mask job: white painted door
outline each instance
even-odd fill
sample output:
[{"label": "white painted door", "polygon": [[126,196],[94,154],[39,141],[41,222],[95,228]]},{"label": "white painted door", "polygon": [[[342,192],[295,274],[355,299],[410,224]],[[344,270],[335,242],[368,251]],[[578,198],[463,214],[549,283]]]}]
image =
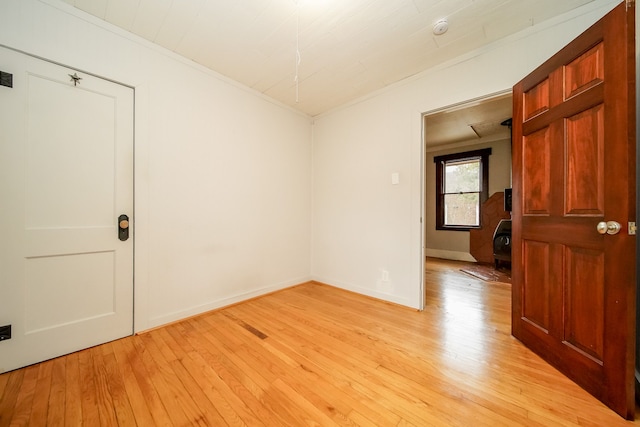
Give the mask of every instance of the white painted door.
[{"label": "white painted door", "polygon": [[[0,326],[11,324],[11,339],[0,341],[0,373],[129,335],[133,330],[133,89],[79,72],[76,86],[71,78],[75,71],[0,47],[0,71],[12,74],[12,87],[0,86]],[[129,240],[120,241],[118,217],[121,213],[130,217]]]}]

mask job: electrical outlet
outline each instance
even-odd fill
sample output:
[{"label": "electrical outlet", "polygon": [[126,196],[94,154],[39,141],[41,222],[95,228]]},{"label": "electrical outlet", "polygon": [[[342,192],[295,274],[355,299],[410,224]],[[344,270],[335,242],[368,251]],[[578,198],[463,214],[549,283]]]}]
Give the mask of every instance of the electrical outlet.
[{"label": "electrical outlet", "polygon": [[0,341],[11,339],[11,325],[6,325],[4,326],[0,326]]}]

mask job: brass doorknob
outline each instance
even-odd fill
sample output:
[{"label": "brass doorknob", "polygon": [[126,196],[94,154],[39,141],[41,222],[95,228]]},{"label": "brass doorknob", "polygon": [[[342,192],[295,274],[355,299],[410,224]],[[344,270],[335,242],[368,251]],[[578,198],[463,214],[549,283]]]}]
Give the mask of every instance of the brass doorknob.
[{"label": "brass doorknob", "polygon": [[618,222],[614,221],[610,221],[606,222],[602,221],[597,224],[597,231],[601,234],[605,234],[614,235],[620,232],[621,228],[621,226]]},{"label": "brass doorknob", "polygon": [[122,220],[119,222],[119,226],[121,229],[125,229],[129,227],[129,221],[127,220]]}]

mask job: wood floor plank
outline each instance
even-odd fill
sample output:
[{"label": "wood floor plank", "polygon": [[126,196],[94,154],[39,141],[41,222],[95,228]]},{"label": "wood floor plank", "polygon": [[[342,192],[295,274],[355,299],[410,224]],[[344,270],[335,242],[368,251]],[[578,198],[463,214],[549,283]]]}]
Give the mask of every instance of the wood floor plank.
[{"label": "wood floor plank", "polygon": [[[319,407],[324,408],[327,414],[337,418],[337,422],[346,419],[346,414],[351,410],[342,406],[344,402],[350,401],[347,394],[337,387],[325,380],[331,377],[329,370],[325,370],[290,347],[280,346],[284,340],[279,340],[274,336],[273,341],[271,338],[264,341],[263,346],[278,359],[282,359],[285,363],[276,373],[276,378],[284,378],[304,391],[304,383],[313,384],[313,390],[324,389],[324,395],[332,396],[333,404],[328,403],[315,393],[307,390],[307,397],[317,403]],[[261,326],[269,329],[270,325],[268,320],[263,318]],[[259,355],[253,352],[253,363],[259,359]],[[322,342],[317,335],[314,342]],[[243,317],[250,317],[248,313],[243,313]],[[372,368],[378,368],[375,363]],[[320,375],[313,373],[321,371]],[[326,342],[320,345],[327,346]],[[358,405],[362,411],[363,406]],[[337,400],[335,396],[341,397]],[[370,411],[370,407],[365,410]]]},{"label": "wood floor plank", "polygon": [[[177,324],[167,329],[177,342],[181,342],[181,346],[187,351],[186,356],[182,361],[184,366],[210,401],[229,425],[240,425],[259,426],[264,425],[221,378],[215,367],[220,368],[220,364],[207,362],[204,356],[207,352],[202,353],[192,346],[187,331],[182,324]],[[198,347],[201,351],[203,347]]]},{"label": "wood floor plank", "polygon": [[[137,350],[134,344],[135,341],[139,341],[139,337],[131,337],[126,339],[120,340],[113,342],[115,353],[119,361],[126,362],[130,367],[123,370],[123,375],[126,375],[125,382],[138,425],[172,426],[171,420],[152,382],[152,378],[147,371]],[[152,421],[148,420],[148,413],[153,419]],[[147,409],[143,408],[144,404]]]},{"label": "wood floor plank", "polygon": [[30,418],[38,378],[39,366],[37,365],[33,365],[26,368],[22,383],[18,394],[15,408],[12,419],[12,424],[19,425],[26,425]]},{"label": "wood floor plank", "polygon": [[313,341],[302,340],[301,336],[297,335],[297,339],[305,345],[296,349],[314,364],[320,366],[324,371],[333,373],[332,382],[345,393],[358,395],[366,401],[374,402],[377,407],[382,408],[382,412],[387,420],[391,417],[391,426],[400,420],[397,409],[392,402],[394,398],[392,393],[383,387],[381,388],[370,381],[369,377],[372,367],[368,371],[360,366],[355,361],[351,363],[347,360],[340,358],[340,354],[338,350],[329,348],[321,344],[317,344]]},{"label": "wood floor plank", "polygon": [[[248,424],[247,419],[251,419],[253,413],[260,420],[256,425],[262,423],[267,426],[284,424],[283,420],[277,414],[265,407],[261,400],[268,385],[261,375],[254,371],[232,352],[210,335],[208,330],[199,327],[193,329],[195,333],[205,338],[204,340],[197,339],[191,335],[190,341],[197,352],[193,357],[202,357],[207,367],[216,373],[211,379],[212,383],[216,385],[221,392],[226,391],[223,396],[236,410]],[[252,412],[243,416],[247,410]]]},{"label": "wood floor plank", "polygon": [[53,361],[49,360],[38,365],[38,375],[36,387],[34,394],[31,413],[27,425],[39,426],[46,425],[47,417],[49,406],[49,398],[50,394],[52,377]]},{"label": "wood floor plank", "polygon": [[[302,423],[298,425],[310,424],[310,421],[319,425],[328,426],[333,426],[337,424],[325,413],[311,402],[302,394],[280,378],[279,378],[273,384],[274,388],[280,391],[282,396],[287,403],[292,403],[296,410],[292,415],[301,419]],[[283,404],[284,407],[289,406]]]},{"label": "wood floor plank", "polygon": [[290,357],[295,359],[299,365],[300,368],[288,375],[295,375],[299,381],[313,385],[313,390],[317,390],[321,396],[331,396],[332,406],[335,407],[340,414],[346,414],[349,419],[353,413],[355,417],[361,418],[365,418],[363,414],[367,414],[367,420],[370,422],[375,421],[374,425],[396,425],[400,420],[400,418],[379,410],[380,406],[373,400],[364,398],[364,396],[359,396],[357,399],[353,398],[353,390],[344,386],[339,385],[343,383],[333,376],[331,371],[324,369],[313,361],[307,358],[296,350],[290,347],[283,345],[282,341],[271,341],[270,344],[280,348],[282,352],[286,352]]},{"label": "wood floor plank", "polygon": [[100,417],[97,392],[97,388],[95,378],[95,371],[93,357],[93,350],[89,349],[78,352],[78,358],[80,382],[80,389],[81,395],[79,400],[82,408],[83,420],[83,424],[88,425],[100,425]]},{"label": "wood floor plank", "polygon": [[[322,343],[323,346],[329,348],[335,348],[335,343],[328,343],[323,341],[323,339],[316,337],[317,341]],[[375,379],[375,375],[372,371],[369,375],[368,380],[376,381]],[[379,365],[375,362],[372,366],[374,370],[379,369]],[[301,321],[296,323],[297,326],[301,323],[307,323],[301,319],[296,319]],[[352,353],[357,350],[352,349],[348,349],[347,353]],[[410,405],[415,405],[416,403],[414,400]],[[408,410],[413,412],[414,407]],[[405,403],[403,402],[399,404],[401,406]],[[301,334],[296,333],[297,337]],[[421,415],[424,416],[424,410]],[[325,336],[324,340],[328,339]],[[406,380],[402,382],[408,382]],[[396,392],[397,395],[397,389]]]},{"label": "wood floor plank", "polygon": [[[378,423],[371,420],[363,415],[359,411],[351,410],[348,416],[355,426],[368,427],[378,427],[385,424]],[[395,423],[396,426],[400,425],[400,423]]]},{"label": "wood floor plank", "polygon": [[[224,321],[220,322],[208,323],[208,330],[210,338],[218,342],[221,348],[227,346],[220,345],[222,341],[227,340],[232,343],[233,350],[225,349],[225,355],[240,369],[235,371],[244,384],[248,384],[259,404],[266,408],[266,410],[275,414],[280,421],[278,425],[298,425],[303,421],[290,411],[286,405],[283,405],[283,401],[277,390],[273,389],[272,384],[275,378],[271,376],[270,371],[263,366],[264,360],[258,365],[253,365],[251,361],[247,362],[246,351],[246,346],[232,333],[224,326]],[[215,320],[223,320],[219,318]],[[229,337],[233,337],[232,341]]]},{"label": "wood floor plank", "polygon": [[101,346],[90,348],[93,364],[93,370],[94,386],[95,390],[97,407],[101,425],[117,425],[116,411],[113,397],[111,393],[109,381],[110,377],[107,371],[106,365],[104,361],[103,348],[105,348]]},{"label": "wood floor plank", "polygon": [[[158,367],[162,377],[163,383],[167,390],[166,397],[170,396],[183,411],[189,424],[206,426],[217,425],[225,425],[218,412],[207,404],[207,400],[202,398],[201,390],[194,386],[191,378],[181,365],[179,360],[173,355],[170,347],[161,352],[160,347],[164,346],[164,342],[156,329],[145,338],[145,346],[149,349],[149,353]],[[167,398],[163,398],[164,406],[168,406]],[[208,412],[200,408],[200,405],[210,410]],[[169,357],[169,361],[164,357]]]},{"label": "wood floor plank", "polygon": [[70,426],[75,426],[83,424],[82,403],[82,398],[80,378],[79,355],[78,353],[72,353],[66,357],[65,400],[65,425]]},{"label": "wood floor plank", "polygon": [[237,348],[233,351],[224,340],[225,336],[220,336],[213,326],[203,318],[196,320],[199,332],[205,340],[204,344],[211,349],[211,354],[218,354],[225,357],[218,360],[256,399],[260,400],[266,390],[269,386],[269,382],[265,379],[259,366],[255,367],[247,364],[236,354]]},{"label": "wood floor plank", "polygon": [[4,393],[4,392],[8,382],[9,376],[8,374],[4,375],[0,375],[0,402],[3,397]]},{"label": "wood floor plank", "polygon": [[49,395],[49,407],[47,415],[47,426],[63,426],[65,422],[66,394],[66,357],[60,357],[53,360],[53,363],[51,377],[51,387]]},{"label": "wood floor plank", "polygon": [[[198,409],[204,413],[204,417],[209,419],[210,425],[245,425],[239,419],[233,410],[223,403],[225,401],[220,402],[218,407],[214,406],[215,399],[209,399],[207,394],[199,385],[194,377],[203,375],[194,365],[190,363],[190,359],[187,354],[190,349],[189,342],[183,339],[175,340],[169,330],[175,330],[175,326],[171,325],[156,331],[156,345],[162,346],[166,349],[171,351],[171,355],[166,351],[162,354],[169,359],[165,359],[171,366],[176,375],[188,392],[189,397],[193,400]],[[187,369],[187,366],[194,368],[191,370]]]},{"label": "wood floor plank", "polygon": [[[367,359],[364,353],[359,351],[356,346],[345,345],[344,342],[340,345],[328,334],[323,334],[321,330],[317,330],[313,341],[309,341],[307,345],[317,345],[316,352],[324,352],[330,357],[328,359],[341,360],[341,364],[347,364],[352,367],[356,372],[360,370],[360,376],[351,376],[351,381],[357,381],[361,387],[365,387],[371,390],[375,390],[382,391],[383,395],[376,398],[378,405],[386,403],[389,407],[394,407],[394,411],[400,412],[404,409],[412,412],[415,410],[414,405],[421,403],[414,400],[407,405],[402,401],[396,399],[398,390],[391,393],[384,392],[385,386],[380,384],[381,380],[377,378],[376,371],[380,366],[378,362],[373,359]],[[298,325],[307,323],[309,322],[299,318],[294,327],[305,327]],[[300,334],[296,334],[299,340]],[[278,373],[278,377],[284,374]],[[408,416],[407,411],[403,415]]]},{"label": "wood floor plank", "polygon": [[[166,381],[163,372],[168,375],[172,375],[173,371],[167,372],[166,366],[161,369],[152,356],[153,349],[150,349],[146,343],[151,339],[150,332],[137,337],[133,341],[136,350],[139,355],[142,364],[149,377],[149,383],[152,384],[163,407],[165,408],[168,419],[172,425],[188,425],[193,421],[198,421],[200,420],[192,420],[188,418],[181,405],[176,393]],[[197,425],[203,425],[198,422]]]},{"label": "wood floor plank", "polygon": [[[314,407],[313,412],[318,411],[318,416],[326,420],[331,419],[338,425],[350,425],[347,415],[351,408],[343,405],[335,400],[335,395],[329,394],[321,395],[317,391],[323,388],[321,384],[324,379],[318,378],[309,378],[307,375],[311,369],[299,364],[285,353],[272,346],[267,342],[261,342],[262,349],[246,348],[246,360],[252,364],[263,363],[265,356],[271,359],[270,366],[278,372],[272,384],[284,393],[289,393],[292,389],[301,399],[300,404],[306,407],[309,403]],[[268,353],[263,352],[266,348]]]},{"label": "wood floor plank", "polygon": [[307,283],[100,346],[0,375],[0,426],[25,425],[254,426],[342,425],[347,426],[570,426],[628,426],[640,423],[625,421],[543,361],[511,336],[510,285],[481,281],[459,271],[465,263],[429,259],[425,271],[427,308],[421,312],[313,282]]},{"label": "wood floor plank", "polygon": [[147,400],[145,395],[142,391],[138,382],[131,359],[130,354],[125,347],[125,343],[129,338],[120,340],[110,343],[113,349],[113,353],[120,373],[122,382],[132,413],[137,425],[145,426],[146,425],[154,425],[155,422],[147,404]]},{"label": "wood floor plank", "polygon": [[3,376],[7,376],[4,392],[0,401],[0,427],[9,426],[12,420],[15,410],[20,389],[25,375],[26,369],[22,369],[3,374]]}]

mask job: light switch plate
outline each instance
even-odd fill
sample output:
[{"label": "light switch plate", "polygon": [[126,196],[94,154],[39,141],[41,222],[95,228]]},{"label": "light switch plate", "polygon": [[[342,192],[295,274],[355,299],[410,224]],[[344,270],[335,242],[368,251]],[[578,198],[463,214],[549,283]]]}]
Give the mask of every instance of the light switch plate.
[{"label": "light switch plate", "polygon": [[391,181],[392,185],[398,185],[400,181],[399,173],[392,173],[391,176]]}]

